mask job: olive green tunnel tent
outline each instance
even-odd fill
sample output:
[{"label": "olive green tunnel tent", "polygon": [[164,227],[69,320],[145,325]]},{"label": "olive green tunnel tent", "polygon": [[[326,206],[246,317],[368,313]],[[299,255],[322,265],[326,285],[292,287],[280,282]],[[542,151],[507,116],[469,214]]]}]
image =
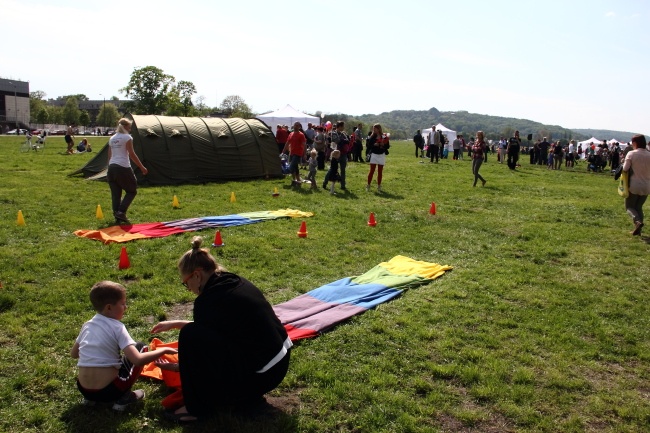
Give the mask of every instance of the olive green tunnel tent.
[{"label": "olive green tunnel tent", "polygon": [[[125,116],[133,121],[131,132],[135,152],[148,170],[147,176],[143,176],[134,165],[134,170],[139,183],[155,185],[170,185],[188,183],[199,183],[257,178],[282,177],[282,169],[274,136],[268,127],[258,119],[181,117],[148,115],[130,115]],[[83,167],[70,175],[80,174],[89,179],[105,179],[108,161],[108,143]]]}]

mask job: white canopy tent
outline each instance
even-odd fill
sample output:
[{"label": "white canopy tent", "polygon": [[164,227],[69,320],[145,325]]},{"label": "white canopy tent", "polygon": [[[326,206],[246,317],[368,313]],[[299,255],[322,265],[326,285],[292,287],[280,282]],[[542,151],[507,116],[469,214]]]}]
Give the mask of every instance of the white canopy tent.
[{"label": "white canopy tent", "polygon": [[273,112],[257,116],[257,118],[265,123],[272,131],[275,135],[277,125],[288,125],[289,129],[297,121],[301,123],[304,129],[307,129],[307,124],[311,122],[312,124],[317,125],[320,123],[320,118],[306,114],[295,109],[289,105],[287,105],[283,108]]},{"label": "white canopy tent", "polygon": [[[449,151],[453,151],[453,142],[457,137],[457,132],[447,128],[440,123],[436,125],[436,131],[442,131],[443,135],[447,138],[447,148]],[[432,127],[427,129],[423,129],[421,132],[426,144],[427,138],[429,134],[432,130]]]},{"label": "white canopy tent", "polygon": [[588,146],[593,143],[593,144],[597,146],[603,143],[602,141],[594,137],[591,138],[587,140],[578,142],[578,145],[582,145],[583,148],[585,148],[585,146]]}]

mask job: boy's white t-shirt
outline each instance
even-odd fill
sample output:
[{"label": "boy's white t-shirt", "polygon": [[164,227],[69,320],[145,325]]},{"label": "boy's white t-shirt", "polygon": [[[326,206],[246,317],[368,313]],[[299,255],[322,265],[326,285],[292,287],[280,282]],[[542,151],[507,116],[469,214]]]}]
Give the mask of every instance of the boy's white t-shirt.
[{"label": "boy's white t-shirt", "polygon": [[120,368],[121,364],[120,350],[130,345],[135,345],[136,343],[129,334],[122,322],[97,313],[92,319],[84,323],[76,340],[79,345],[79,357],[77,366],[82,367],[111,367]]},{"label": "boy's white t-shirt", "polygon": [[108,165],[115,164],[119,165],[123,167],[131,167],[128,152],[126,148],[126,143],[130,140],[132,140],[132,136],[129,134],[117,133],[111,137],[109,141],[109,145],[111,150],[111,158]]}]

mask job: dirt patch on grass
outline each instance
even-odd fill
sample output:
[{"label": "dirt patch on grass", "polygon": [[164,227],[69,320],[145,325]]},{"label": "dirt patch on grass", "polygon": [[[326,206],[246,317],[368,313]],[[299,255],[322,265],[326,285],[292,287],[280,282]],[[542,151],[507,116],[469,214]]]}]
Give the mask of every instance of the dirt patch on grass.
[{"label": "dirt patch on grass", "polygon": [[[189,302],[185,303],[174,304],[166,311],[165,316],[165,320],[192,320],[193,302]],[[147,316],[144,321],[151,324],[158,320],[153,316]]]},{"label": "dirt patch on grass", "polygon": [[281,395],[266,395],[266,399],[268,404],[272,406],[277,410],[282,412],[286,414],[293,414],[297,413],[301,405],[301,397],[300,399],[301,389],[297,389],[295,390],[289,390]]}]

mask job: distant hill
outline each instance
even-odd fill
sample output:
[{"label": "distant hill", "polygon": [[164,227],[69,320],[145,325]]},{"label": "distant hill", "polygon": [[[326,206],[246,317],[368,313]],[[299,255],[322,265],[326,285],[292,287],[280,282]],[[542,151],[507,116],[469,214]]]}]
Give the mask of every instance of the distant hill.
[{"label": "distant hill", "polygon": [[[596,137],[601,140],[608,140],[615,139],[620,142],[630,142],[632,137],[635,133],[620,131],[603,130],[591,129],[571,129],[575,132],[587,136],[586,138]],[[648,138],[646,135],[646,139]]]},{"label": "distant hill", "polygon": [[609,140],[613,138],[626,142],[630,140],[632,133],[619,131],[604,131],[585,129],[573,130],[556,125],[547,125],[529,120],[477,114],[464,111],[442,112],[433,107],[428,110],[398,110],[376,114],[366,114],[358,116],[344,115],[334,115],[337,119],[344,120],[349,125],[355,125],[361,121],[368,130],[373,123],[379,123],[390,132],[392,137],[399,139],[411,138],[418,129],[429,128],[433,125],[440,123],[449,128],[467,136],[481,130],[485,132],[488,139],[498,140],[502,136],[511,137],[515,130],[519,130],[521,137],[525,140],[530,133],[534,141],[546,137],[550,140],[568,140],[572,139],[581,140],[587,139],[593,136]]}]

